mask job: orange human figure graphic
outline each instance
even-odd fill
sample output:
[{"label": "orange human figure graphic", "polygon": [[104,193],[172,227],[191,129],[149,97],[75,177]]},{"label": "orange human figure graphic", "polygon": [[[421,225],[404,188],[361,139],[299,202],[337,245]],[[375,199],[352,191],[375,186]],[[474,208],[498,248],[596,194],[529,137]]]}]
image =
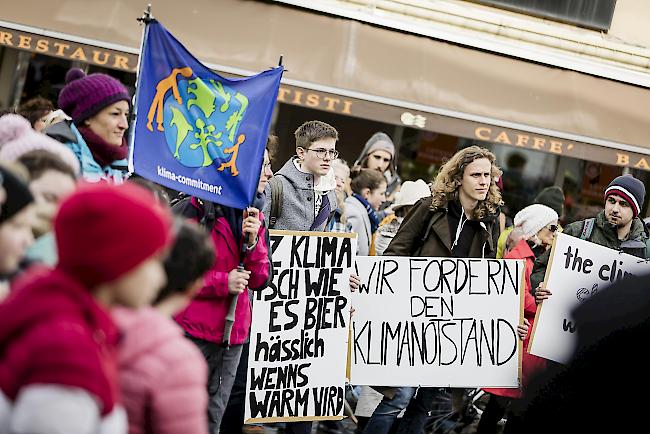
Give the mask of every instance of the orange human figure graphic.
[{"label": "orange human figure graphic", "polygon": [[153,131],[153,124],[154,112],[156,117],[157,129],[159,131],[164,131],[163,122],[163,117],[164,99],[169,89],[171,89],[178,104],[182,104],[182,99],[178,90],[177,77],[179,74],[184,77],[188,78],[192,76],[193,72],[190,67],[186,67],[182,68],[174,68],[169,76],[159,82],[156,87],[156,94],[148,112],[147,119],[148,120],[147,127],[150,131]]},{"label": "orange human figure graphic", "polygon": [[244,142],[245,138],[245,134],[240,134],[237,139],[237,141],[232,147],[224,149],[224,154],[233,154],[229,161],[221,164],[217,170],[222,171],[230,167],[232,176],[238,176],[238,170],[236,164],[238,153],[239,146]]}]

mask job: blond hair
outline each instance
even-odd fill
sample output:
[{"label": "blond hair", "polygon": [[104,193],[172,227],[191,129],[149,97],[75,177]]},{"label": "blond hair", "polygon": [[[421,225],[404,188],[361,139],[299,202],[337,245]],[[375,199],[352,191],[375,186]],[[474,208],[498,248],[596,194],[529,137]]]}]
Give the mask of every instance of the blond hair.
[{"label": "blond hair", "polygon": [[474,145],[459,151],[450,158],[440,169],[433,183],[432,190],[432,209],[435,210],[445,208],[448,202],[454,200],[458,200],[458,191],[461,184],[466,167],[474,161],[480,159],[488,159],[491,164],[491,176],[490,185],[486,199],[478,202],[477,206],[474,211],[474,218],[480,220],[490,216],[496,216],[499,212],[499,208],[503,203],[496,181],[502,173],[500,169],[496,166],[496,159],[493,153],[487,149]]}]

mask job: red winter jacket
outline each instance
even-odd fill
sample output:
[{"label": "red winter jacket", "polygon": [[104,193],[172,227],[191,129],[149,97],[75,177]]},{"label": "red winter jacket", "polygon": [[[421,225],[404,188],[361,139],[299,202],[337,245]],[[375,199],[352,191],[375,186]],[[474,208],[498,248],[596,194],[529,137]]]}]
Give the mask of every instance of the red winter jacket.
[{"label": "red winter jacket", "polygon": [[15,401],[22,388],[36,384],[69,386],[82,389],[93,395],[100,405],[100,413],[104,416],[112,411],[118,399],[116,347],[118,332],[108,312],[98,304],[85,287],[59,270],[34,270],[19,281],[9,296],[0,306],[0,388],[11,401]]},{"label": "red winter jacket", "polygon": [[[522,383],[525,388],[532,375],[546,368],[546,360],[531,354],[527,352],[530,336],[532,329],[537,307],[534,297],[531,292],[531,283],[530,278],[535,260],[535,256],[529,245],[525,240],[521,240],[513,249],[504,256],[504,259],[525,259],[525,282],[526,280],[524,307],[524,317],[529,320],[530,324],[529,331],[523,343],[524,352],[522,360]],[[500,396],[512,398],[519,398],[523,395],[521,388],[485,388],[484,391]]]},{"label": "red winter jacket", "polygon": [[[241,240],[237,241],[226,219],[220,216],[215,222],[211,234],[216,252],[216,259],[213,267],[205,276],[205,284],[185,310],[176,315],[175,319],[187,333],[193,337],[220,344],[222,343],[226,317],[230,303],[231,297],[228,291],[228,273],[239,265]],[[268,281],[270,267],[267,244],[265,240],[266,230],[262,225],[258,234],[258,241],[253,250],[246,253],[244,260],[245,269],[251,272],[249,283],[249,288],[260,288]],[[236,308],[234,325],[232,329],[230,342],[234,345],[244,343],[247,339],[251,322],[251,305],[247,288],[239,295]],[[198,208],[194,199],[191,206]],[[263,222],[264,217],[260,212],[260,218]]]},{"label": "red winter jacket", "polygon": [[195,345],[183,336],[182,329],[175,323],[152,308],[136,310],[121,308],[112,309],[113,317],[123,335],[118,348],[119,374],[124,406],[128,414],[129,434],[155,433],[160,434],[208,434],[207,407],[207,367],[204,357]]}]

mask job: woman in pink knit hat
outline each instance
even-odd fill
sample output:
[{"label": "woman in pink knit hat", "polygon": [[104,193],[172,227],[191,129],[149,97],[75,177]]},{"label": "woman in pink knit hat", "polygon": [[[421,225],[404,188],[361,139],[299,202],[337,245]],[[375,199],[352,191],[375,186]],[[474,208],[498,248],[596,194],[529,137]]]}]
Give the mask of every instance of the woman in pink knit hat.
[{"label": "woman in pink knit hat", "polygon": [[28,120],[21,116],[14,114],[6,114],[0,118],[0,160],[9,161],[17,161],[24,155],[33,151],[46,151],[55,155],[68,165],[75,174],[79,174],[80,170],[79,160],[71,150],[57,141],[46,135],[33,130]]},{"label": "woman in pink knit hat", "polygon": [[66,85],[59,95],[58,104],[73,120],[54,124],[44,130],[45,133],[63,143],[73,151],[80,163],[82,177],[88,181],[93,182],[104,180],[115,183],[122,183],[128,170],[127,160],[128,150],[126,133],[130,108],[130,97],[124,85],[109,75],[97,73],[86,76],[80,69],[71,69],[66,75]]}]

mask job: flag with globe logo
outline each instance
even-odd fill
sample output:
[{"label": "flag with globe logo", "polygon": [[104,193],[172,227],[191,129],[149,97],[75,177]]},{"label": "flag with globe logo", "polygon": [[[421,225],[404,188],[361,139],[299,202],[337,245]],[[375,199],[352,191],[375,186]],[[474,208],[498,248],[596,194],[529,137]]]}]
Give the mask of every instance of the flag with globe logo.
[{"label": "flag with globe logo", "polygon": [[138,80],[136,120],[132,143],[130,163],[132,171],[156,183],[209,201],[236,208],[244,208],[253,202],[261,169],[270,121],[277,96],[283,68],[277,67],[248,78],[223,78],[202,64],[190,53],[158,22],[154,20],[147,25]]}]

